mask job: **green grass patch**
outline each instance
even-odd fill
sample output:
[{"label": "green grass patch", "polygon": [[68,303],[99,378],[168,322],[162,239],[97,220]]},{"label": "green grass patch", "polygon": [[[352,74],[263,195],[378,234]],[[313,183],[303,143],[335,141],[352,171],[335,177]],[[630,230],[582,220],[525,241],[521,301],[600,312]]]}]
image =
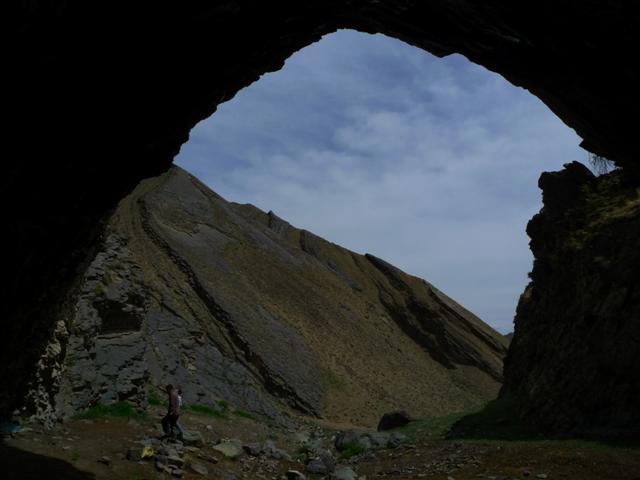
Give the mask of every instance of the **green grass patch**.
[{"label": "green grass patch", "polygon": [[184,406],[183,410],[199,415],[227,419],[231,413],[237,416],[248,418],[253,418],[253,414],[237,409],[232,411],[229,402],[225,400],[220,400],[215,403],[216,404],[210,405],[197,404]]},{"label": "green grass patch", "polygon": [[633,452],[640,452],[640,439],[618,438],[583,438],[549,437],[542,434],[532,425],[524,421],[520,417],[516,402],[513,398],[505,397],[488,402],[484,407],[479,407],[471,411],[413,421],[403,427],[393,430],[405,434],[413,441],[419,439],[444,438],[458,442],[483,443],[506,445],[514,442],[542,447],[551,447],[555,446],[572,450],[586,450],[590,449],[604,451],[623,450]]},{"label": "green grass patch", "polygon": [[237,409],[235,409],[233,413],[235,415],[239,417],[241,417],[249,419],[255,419],[254,415],[249,412],[243,410]]},{"label": "green grass patch", "polygon": [[367,450],[365,446],[355,440],[354,442],[346,442],[343,447],[340,457],[347,460],[356,455],[363,453]]},{"label": "green grass patch", "polygon": [[487,404],[481,404],[464,411],[436,417],[430,417],[423,419],[418,419],[410,421],[407,425],[390,430],[390,431],[404,434],[412,441],[431,438],[441,438],[447,435],[453,426],[457,424],[459,421],[467,416],[472,415],[482,410]]},{"label": "green grass patch", "polygon": [[71,454],[71,460],[75,462],[75,461],[79,460],[80,456],[80,454],[76,452],[75,452]]},{"label": "green grass patch", "polygon": [[148,395],[148,401],[150,405],[155,406],[160,406],[164,403],[162,399],[155,390],[151,390],[149,394]]},{"label": "green grass patch", "polygon": [[522,421],[518,413],[515,402],[512,398],[504,397],[489,402],[483,409],[463,416],[450,427],[449,437],[485,440],[493,439],[508,440],[523,440],[540,439],[541,435],[537,432],[533,426]]},{"label": "green grass patch", "polygon": [[534,438],[538,436],[534,430],[519,420],[514,403],[511,399],[501,398],[463,412],[459,412],[437,417],[433,417],[411,421],[408,425],[392,430],[402,433],[414,441],[419,439],[438,438],[446,437],[459,439],[470,438],[481,440],[496,439],[513,439]]},{"label": "green grass patch", "polygon": [[438,437],[443,437],[448,433],[452,426],[466,416],[470,412],[463,412],[437,417],[431,417],[426,419],[414,420],[405,426],[391,430],[406,435],[411,441],[415,441],[421,438]]},{"label": "green grass patch", "polygon": [[225,408],[224,410],[213,406],[198,404],[184,406],[182,410],[195,414],[204,416],[208,416],[218,418],[227,418],[227,411]]},{"label": "green grass patch", "polygon": [[635,453],[640,452],[640,438],[584,438],[550,437],[544,435],[532,425],[522,420],[514,398],[505,397],[494,400],[472,410],[443,416],[411,421],[406,426],[391,430],[405,434],[411,441],[447,439],[465,443],[483,443],[503,445],[514,443],[539,447],[557,447],[572,450],[590,450],[620,452],[621,450]]},{"label": "green grass patch", "polygon": [[542,447],[559,447],[571,450],[628,451],[636,452],[640,451],[640,439],[634,438],[582,437],[584,438],[550,436],[544,435],[533,425],[524,421],[520,417],[516,402],[513,398],[505,397],[489,402],[482,410],[463,417],[452,426],[448,437],[457,441],[462,441],[505,444],[514,442]]},{"label": "green grass patch", "polygon": [[94,419],[108,417],[143,419],[147,417],[144,412],[139,412],[129,403],[125,401],[120,401],[110,404],[96,403],[84,412],[76,416],[76,418],[83,419]]}]

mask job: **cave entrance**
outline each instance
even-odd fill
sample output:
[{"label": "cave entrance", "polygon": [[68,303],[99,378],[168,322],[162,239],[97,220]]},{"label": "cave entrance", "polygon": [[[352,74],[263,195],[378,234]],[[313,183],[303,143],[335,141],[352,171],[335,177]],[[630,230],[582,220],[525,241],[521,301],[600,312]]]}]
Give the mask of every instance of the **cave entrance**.
[{"label": "cave entrance", "polygon": [[[24,153],[13,163],[3,192],[11,211],[6,219],[12,253],[7,276],[13,280],[4,317],[8,327],[3,357],[5,390],[0,400],[1,412],[11,412],[31,385],[23,379],[39,374],[35,366],[54,324],[51,313],[63,304],[88,247],[98,241],[100,219],[140,180],[166,169],[195,121],[209,115],[221,100],[229,98],[263,72],[278,69],[286,56],[327,32],[343,27],[386,33],[436,53],[460,52],[531,90],[583,136],[588,149],[632,167],[635,163],[634,126],[624,114],[637,97],[637,72],[625,62],[633,47],[633,10],[603,7],[576,10],[573,5],[554,5],[553,14],[536,4],[521,10],[496,2],[477,5],[467,2],[437,2],[362,2],[253,3],[232,8],[208,5],[197,8],[129,8],[125,17],[120,10],[75,7],[23,9],[16,36],[20,47],[12,57],[15,93],[9,112],[19,130],[11,137]],[[428,277],[446,288],[430,266]],[[24,179],[28,179],[30,195],[24,196]],[[55,386],[46,386],[48,396],[55,394]],[[455,194],[446,190],[441,197],[455,198]],[[369,234],[368,239],[390,236]],[[65,158],[63,165],[50,159]]]},{"label": "cave entrance", "polygon": [[[355,295],[382,306],[374,329],[390,332],[376,341],[389,348],[389,362],[376,362],[362,352],[352,353],[357,365],[350,365],[347,357],[332,354],[305,321],[294,320],[298,307],[274,287],[293,288],[262,272],[277,265],[268,255],[242,253],[264,268],[256,274],[238,263],[238,254],[248,243],[224,244],[225,271],[243,279],[243,288],[261,290],[258,297],[270,300],[255,308],[268,310],[278,328],[283,317],[290,354],[304,362],[304,372],[292,371],[269,351],[255,354],[263,345],[242,343],[241,349],[260,359],[259,368],[270,362],[267,372],[280,371],[289,390],[273,392],[306,413],[326,413],[330,418],[370,425],[368,414],[396,401],[402,406],[430,391],[431,401],[408,406],[426,414],[457,411],[496,394],[500,373],[479,352],[496,340],[448,298],[440,297],[440,289],[504,335],[511,331],[516,302],[526,285],[531,259],[524,225],[542,205],[536,183],[541,170],[560,170],[562,164],[587,155],[578,146],[580,139],[534,96],[458,55],[442,59],[385,36],[339,30],[292,56],[281,71],[266,75],[218,109],[217,113],[197,126],[175,161],[231,203],[252,204],[270,214],[263,221],[281,233],[283,221],[355,251],[373,253],[367,265],[385,277],[386,284],[371,292],[325,243],[305,231],[286,234],[297,238],[301,249],[320,260],[327,268],[354,285]],[[405,277],[399,277],[380,258],[438,287],[423,294]],[[387,340],[401,335],[412,338],[430,357],[424,365],[406,360],[420,357],[410,344]],[[438,366],[429,374],[440,380],[412,382],[410,376],[416,371],[429,371],[432,359]],[[337,343],[342,351],[357,348],[346,337]],[[448,332],[446,322],[465,323],[458,333]],[[247,207],[242,215],[258,218],[262,215]],[[253,333],[237,335],[246,339],[256,334],[248,322],[243,328]],[[327,393],[327,406],[315,401]],[[221,229],[222,235],[234,236],[230,230]],[[308,375],[318,364],[318,376]],[[315,392],[309,385],[327,386]],[[292,295],[305,296],[301,288],[296,290]],[[291,325],[302,338],[288,332]],[[336,335],[339,327],[325,326]]]},{"label": "cave entrance", "polygon": [[[402,407],[421,417],[462,412],[496,397],[501,384],[504,357],[517,298],[523,290],[531,261],[523,226],[541,206],[536,181],[542,169],[553,170],[581,155],[578,138],[537,99],[458,55],[441,59],[388,37],[341,30],[296,53],[279,72],[266,75],[193,129],[176,162],[205,184],[178,169],[142,182],[119,206],[109,221],[101,250],[91,262],[80,290],[78,311],[64,361],[67,368],[56,402],[64,406],[80,387],[84,395],[73,407],[81,411],[90,399],[122,399],[144,406],[149,384],[181,384],[187,403],[216,409],[222,399],[239,410],[278,419],[284,406],[303,414],[373,427],[383,412]],[[88,369],[97,373],[88,384],[83,375]],[[145,273],[135,272],[121,265],[137,265]]]}]

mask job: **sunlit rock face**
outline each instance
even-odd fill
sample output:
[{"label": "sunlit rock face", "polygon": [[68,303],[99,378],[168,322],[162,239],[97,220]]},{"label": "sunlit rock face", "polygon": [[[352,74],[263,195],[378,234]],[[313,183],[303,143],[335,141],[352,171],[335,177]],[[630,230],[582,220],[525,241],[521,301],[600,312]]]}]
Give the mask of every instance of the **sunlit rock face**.
[{"label": "sunlit rock face", "polygon": [[195,123],[213,113],[219,103],[231,99],[238,90],[258,79],[262,73],[279,69],[290,54],[340,27],[387,34],[439,55],[457,52],[530,90],[582,136],[587,147],[624,165],[629,175],[637,175],[638,144],[635,140],[635,123],[626,120],[640,102],[638,90],[639,70],[633,59],[638,41],[638,5],[634,2],[510,2],[357,0],[347,1],[309,1],[238,2],[222,1],[166,6],[149,2],[28,2],[15,9],[9,36],[13,42],[4,64],[7,73],[5,116],[11,121],[4,150],[13,154],[7,158],[1,186],[7,258],[4,272],[10,283],[2,303],[3,336],[0,411],[10,411],[23,397],[28,380],[34,378],[46,342],[54,333],[56,317],[73,315],[71,304],[62,301],[98,242],[104,217],[141,179],[165,171]]},{"label": "sunlit rock face", "polygon": [[638,434],[640,430],[640,374],[637,367],[640,333],[640,287],[638,283],[640,215],[640,189],[618,172],[596,178],[581,164],[574,162],[561,171],[541,174],[539,184],[543,194],[544,207],[529,223],[527,229],[535,259],[530,283],[521,297],[517,310],[514,336],[505,366],[506,383],[502,395],[515,395],[523,408],[523,413],[546,431],[594,434]]},{"label": "sunlit rock face", "polygon": [[[383,412],[402,407],[423,418],[466,410],[496,397],[502,381],[502,361],[508,345],[502,336],[425,280],[410,276],[374,256],[356,254],[254,207],[227,202],[179,167],[161,176],[145,181],[122,201],[110,219],[98,251],[81,277],[75,295],[75,315],[60,320],[65,336],[53,336],[43,359],[39,383],[28,396],[40,421],[48,422],[78,414],[97,402],[127,401],[140,408],[146,407],[149,395],[165,384],[180,385],[187,403],[216,405],[222,400],[253,414],[286,423],[287,411],[373,427]],[[49,351],[58,353],[56,364],[51,361]]]}]

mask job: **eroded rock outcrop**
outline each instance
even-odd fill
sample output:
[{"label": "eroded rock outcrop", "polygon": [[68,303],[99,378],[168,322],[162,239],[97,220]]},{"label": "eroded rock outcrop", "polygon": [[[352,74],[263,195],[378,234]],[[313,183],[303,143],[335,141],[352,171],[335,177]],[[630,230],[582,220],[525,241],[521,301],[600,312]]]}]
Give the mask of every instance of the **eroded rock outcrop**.
[{"label": "eroded rock outcrop", "polygon": [[640,189],[619,171],[595,178],[586,167],[574,161],[561,171],[541,174],[539,184],[543,194],[544,207],[529,223],[527,229],[535,259],[530,283],[521,297],[517,310],[514,335],[505,365],[505,384],[503,395],[514,395],[519,401],[523,415],[548,431],[596,434],[638,434],[640,430],[640,371],[636,368],[640,343],[640,286],[638,282],[638,270],[640,266]]},{"label": "eroded rock outcrop", "polygon": [[75,295],[75,314],[61,323],[67,333],[64,342],[54,335],[51,347],[59,354],[55,389],[50,387],[49,408],[39,408],[40,418],[67,417],[95,403],[126,400],[144,409],[149,391],[168,382],[182,385],[186,403],[215,404],[221,398],[245,410],[277,420],[287,411],[374,426],[381,413],[399,405],[419,415],[439,414],[460,410],[494,397],[499,389],[506,344],[501,335],[425,281],[406,274],[378,258],[355,254],[252,206],[228,203],[182,169],[174,168],[165,175],[145,181],[121,203],[109,223],[101,248],[85,272]]}]

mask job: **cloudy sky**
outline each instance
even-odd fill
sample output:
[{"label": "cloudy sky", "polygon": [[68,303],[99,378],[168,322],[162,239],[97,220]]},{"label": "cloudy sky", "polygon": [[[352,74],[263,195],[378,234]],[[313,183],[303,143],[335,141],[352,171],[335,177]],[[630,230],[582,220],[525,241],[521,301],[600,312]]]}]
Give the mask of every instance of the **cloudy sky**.
[{"label": "cloudy sky", "polygon": [[580,139],[531,94],[506,82],[503,78],[456,55],[441,59],[393,39],[342,30],[295,54],[278,73],[268,74],[223,105],[215,115],[197,125],[175,161],[231,202],[251,203],[266,211],[271,210],[291,223],[355,251],[374,254],[415,275],[425,278],[503,333],[511,331],[516,302],[527,281],[532,260],[525,231],[526,222],[542,205],[536,179],[543,170],[556,170],[571,159],[586,162],[587,153],[578,147]]}]

